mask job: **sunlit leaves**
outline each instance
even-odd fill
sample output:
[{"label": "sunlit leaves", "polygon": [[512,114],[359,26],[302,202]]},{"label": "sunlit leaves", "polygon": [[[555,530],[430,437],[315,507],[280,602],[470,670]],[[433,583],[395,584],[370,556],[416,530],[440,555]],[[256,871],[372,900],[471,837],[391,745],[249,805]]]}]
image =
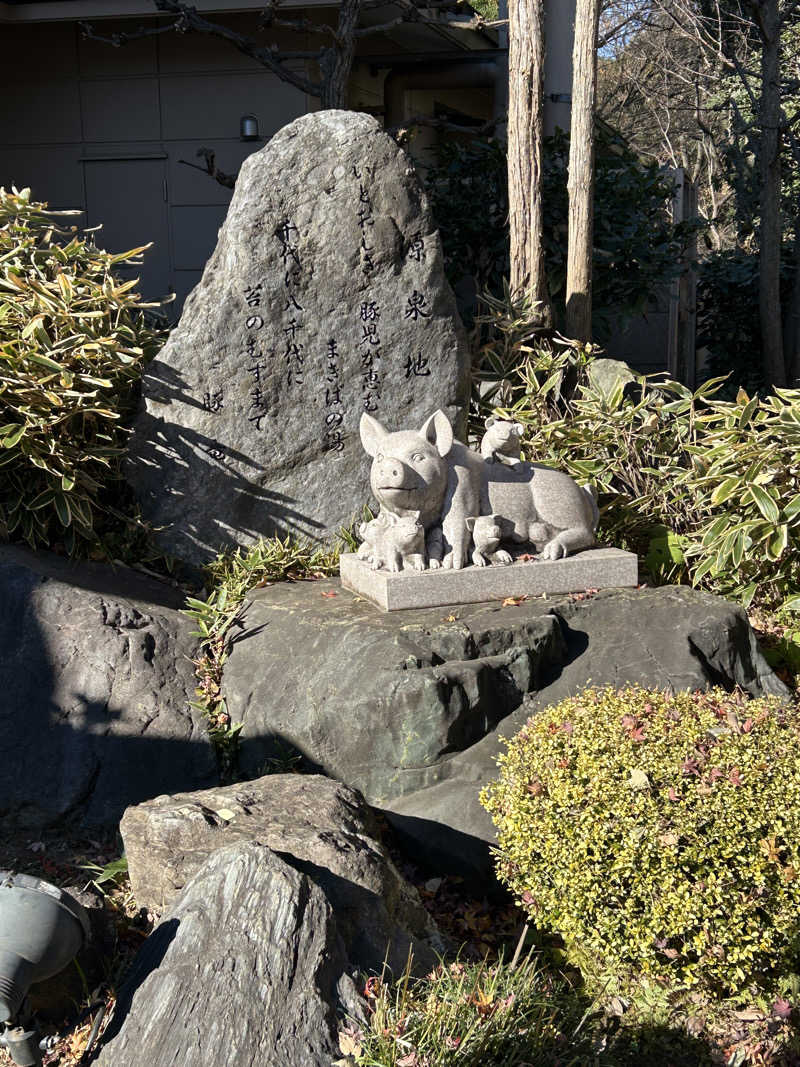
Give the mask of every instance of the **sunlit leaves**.
[{"label": "sunlit leaves", "polygon": [[61,538],[67,548],[75,546],[74,534],[92,540],[101,485],[112,473],[121,453],[122,438],[114,425],[131,401],[131,389],[146,359],[156,351],[164,336],[144,323],[143,306],[129,283],[116,279],[111,268],[140,254],[143,249],[112,255],[79,236],[74,226],[66,230],[59,225],[65,213],[51,213],[43,205],[31,201],[29,191],[0,191],[0,464],[4,468],[0,498],[0,535],[22,537],[34,546]]}]

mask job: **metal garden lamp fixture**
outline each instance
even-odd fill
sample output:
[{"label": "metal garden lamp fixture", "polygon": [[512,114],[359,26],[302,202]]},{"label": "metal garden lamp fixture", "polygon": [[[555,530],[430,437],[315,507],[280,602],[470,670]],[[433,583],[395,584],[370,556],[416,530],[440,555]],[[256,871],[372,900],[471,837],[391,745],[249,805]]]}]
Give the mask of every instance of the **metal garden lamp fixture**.
[{"label": "metal garden lamp fixture", "polygon": [[37,878],[0,870],[0,1023],[3,1027],[0,1037],[0,1047],[5,1047],[16,1064],[26,1067],[37,1067],[43,1062],[36,1029],[22,1025],[23,1004],[30,985],[55,975],[69,963],[89,939],[89,920],[85,909],[66,892]]}]

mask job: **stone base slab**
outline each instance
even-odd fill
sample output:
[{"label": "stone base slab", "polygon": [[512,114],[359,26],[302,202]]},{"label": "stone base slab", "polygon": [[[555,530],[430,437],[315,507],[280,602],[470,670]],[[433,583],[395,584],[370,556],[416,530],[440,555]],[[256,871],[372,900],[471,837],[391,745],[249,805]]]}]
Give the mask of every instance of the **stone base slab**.
[{"label": "stone base slab", "polygon": [[590,549],[556,561],[517,561],[507,566],[496,564],[483,568],[472,566],[459,570],[399,571],[374,570],[352,552],[341,555],[340,576],[344,587],[369,600],[385,611],[486,602],[511,597],[570,593],[638,585],[638,562],[635,554],[614,548]]}]

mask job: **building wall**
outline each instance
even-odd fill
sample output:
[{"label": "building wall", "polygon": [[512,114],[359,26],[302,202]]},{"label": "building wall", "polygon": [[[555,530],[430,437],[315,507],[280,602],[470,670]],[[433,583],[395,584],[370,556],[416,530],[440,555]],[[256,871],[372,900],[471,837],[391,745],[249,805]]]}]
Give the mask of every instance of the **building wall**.
[{"label": "building wall", "polygon": [[[266,139],[286,123],[306,112],[313,101],[223,42],[199,36],[183,37],[173,33],[143,39],[118,48],[84,39],[74,22],[3,27],[4,61],[0,79],[5,107],[0,110],[0,185],[30,186],[34,197],[49,202],[52,207],[82,208],[88,225],[104,224],[96,243],[116,252],[154,241],[140,272],[144,296],[158,299],[174,291],[178,306],[199,278],[232,194],[205,174],[180,162],[201,163],[196,154],[200,146],[214,149],[220,169],[235,173],[244,157],[264,144],[239,140],[239,117],[252,112],[258,116],[261,136]],[[242,32],[252,32],[258,15],[232,16],[227,21]],[[105,34],[139,25],[101,22],[95,28]]]}]

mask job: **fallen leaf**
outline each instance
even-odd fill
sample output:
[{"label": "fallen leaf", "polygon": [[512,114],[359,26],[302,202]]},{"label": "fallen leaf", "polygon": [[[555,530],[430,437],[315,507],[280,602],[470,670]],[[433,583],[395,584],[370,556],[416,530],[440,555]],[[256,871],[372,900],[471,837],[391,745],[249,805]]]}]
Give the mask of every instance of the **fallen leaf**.
[{"label": "fallen leaf", "polygon": [[634,768],[631,773],[628,783],[634,790],[641,791],[650,789],[651,784],[647,774],[638,768]]},{"label": "fallen leaf", "polygon": [[506,607],[519,606],[523,602],[528,599],[527,595],[523,595],[521,596],[513,597],[513,596],[505,598],[502,602],[502,607]]},{"label": "fallen leaf", "polygon": [[671,831],[660,836],[658,840],[662,845],[669,846],[678,844],[678,835]]},{"label": "fallen leaf", "polygon": [[519,556],[517,560],[525,562],[537,560],[537,558],[534,554],[526,553]]},{"label": "fallen leaf", "polygon": [[673,787],[670,787],[668,791],[668,796],[671,802],[679,802],[680,798],[679,796]]},{"label": "fallen leaf", "polygon": [[321,591],[320,596],[327,598],[337,597],[337,593],[333,591]]},{"label": "fallen leaf", "polygon": [[792,1011],[792,1004],[783,998],[777,998],[772,1006],[771,1011],[774,1016],[786,1020],[790,1018]]},{"label": "fallen leaf", "polygon": [[340,1051],[346,1056],[359,1056],[362,1050],[361,1041],[360,1042],[361,1034],[357,1029],[348,1027],[347,1029],[339,1032],[338,1036],[338,1040]]}]

